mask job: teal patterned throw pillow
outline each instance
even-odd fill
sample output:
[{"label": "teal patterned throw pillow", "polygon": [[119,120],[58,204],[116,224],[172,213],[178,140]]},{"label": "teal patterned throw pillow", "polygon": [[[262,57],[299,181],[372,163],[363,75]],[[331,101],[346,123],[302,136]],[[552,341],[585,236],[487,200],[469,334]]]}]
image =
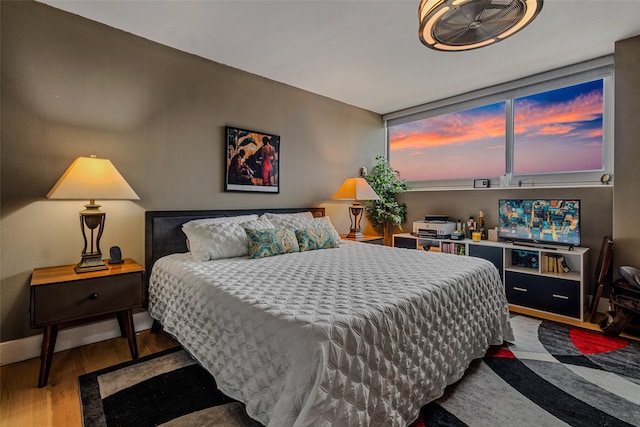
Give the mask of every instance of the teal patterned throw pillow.
[{"label": "teal patterned throw pillow", "polygon": [[336,240],[331,229],[327,228],[305,228],[294,231],[299,245],[300,251],[306,251],[339,247],[339,244]]},{"label": "teal patterned throw pillow", "polygon": [[250,258],[259,258],[294,252],[299,252],[299,246],[293,229],[286,228],[284,229],[267,229],[263,230],[245,229],[248,239],[248,250]]}]

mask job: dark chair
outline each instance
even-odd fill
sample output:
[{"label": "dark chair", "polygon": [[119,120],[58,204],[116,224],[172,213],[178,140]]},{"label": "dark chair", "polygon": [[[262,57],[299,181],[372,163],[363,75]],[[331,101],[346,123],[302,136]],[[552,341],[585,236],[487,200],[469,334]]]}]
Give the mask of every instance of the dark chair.
[{"label": "dark chair", "polygon": [[593,297],[591,307],[591,312],[589,320],[592,323],[596,323],[597,307],[607,280],[608,275],[612,265],[612,259],[613,255],[614,243],[610,237],[604,236],[596,268],[596,291]]},{"label": "dark chair", "polygon": [[628,329],[631,332],[637,335],[640,334],[640,270],[634,267],[628,266],[622,266],[619,270],[621,278],[617,280],[611,285],[610,306],[611,310],[606,318],[599,324],[604,334],[608,336],[616,336]]}]

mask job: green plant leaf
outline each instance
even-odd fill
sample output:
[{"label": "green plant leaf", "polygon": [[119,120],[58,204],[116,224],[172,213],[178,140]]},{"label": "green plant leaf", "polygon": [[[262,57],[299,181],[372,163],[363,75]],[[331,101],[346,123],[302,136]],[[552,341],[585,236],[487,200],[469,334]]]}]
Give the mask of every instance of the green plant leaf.
[{"label": "green plant leaf", "polygon": [[386,223],[390,223],[402,230],[402,224],[406,221],[407,211],[406,203],[398,203],[395,197],[399,194],[403,193],[408,190],[408,186],[405,180],[401,179],[398,171],[393,170],[384,156],[376,156],[377,163],[372,170],[370,174],[364,177],[381,199],[369,201],[364,204],[367,217],[369,221],[378,232],[382,232]]}]

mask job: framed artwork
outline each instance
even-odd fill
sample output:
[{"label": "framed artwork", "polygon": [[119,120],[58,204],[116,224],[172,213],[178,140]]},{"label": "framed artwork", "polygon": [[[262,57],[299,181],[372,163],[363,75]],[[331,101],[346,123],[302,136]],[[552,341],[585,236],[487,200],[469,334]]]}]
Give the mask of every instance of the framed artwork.
[{"label": "framed artwork", "polygon": [[226,164],[225,191],[238,191],[272,193],[279,193],[280,136],[233,127],[226,126]]}]

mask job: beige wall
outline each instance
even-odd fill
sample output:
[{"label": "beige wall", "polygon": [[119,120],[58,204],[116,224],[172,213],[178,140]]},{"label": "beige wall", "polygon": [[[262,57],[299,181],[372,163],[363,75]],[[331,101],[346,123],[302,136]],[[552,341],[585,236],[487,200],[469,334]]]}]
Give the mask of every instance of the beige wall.
[{"label": "beige wall", "polygon": [[[6,341],[38,333],[29,327],[29,281],[32,268],[77,263],[83,245],[77,215],[86,201],[47,201],[45,195],[75,158],[92,154],[111,160],[142,200],[100,202],[108,217],[101,245],[104,254],[113,244],[121,246],[124,256],[144,261],[144,211],[164,209],[220,209],[229,208],[326,206],[340,232],[348,232],[347,202],[330,202],[330,197],[345,177],[357,174],[360,165],[373,167],[376,154],[384,153],[384,129],[379,115],[187,54],[38,3],[30,2],[1,2],[1,56],[2,125],[1,170],[1,237],[0,340]],[[281,194],[224,193],[224,128],[225,124],[281,135]]]},{"label": "beige wall", "polygon": [[640,268],[640,227],[635,224],[640,213],[640,36],[616,42],[614,59],[615,63],[615,135],[616,147],[614,168],[615,174],[615,184],[613,206],[613,231],[615,245],[614,254],[614,268],[617,273],[619,266],[630,265]]}]

